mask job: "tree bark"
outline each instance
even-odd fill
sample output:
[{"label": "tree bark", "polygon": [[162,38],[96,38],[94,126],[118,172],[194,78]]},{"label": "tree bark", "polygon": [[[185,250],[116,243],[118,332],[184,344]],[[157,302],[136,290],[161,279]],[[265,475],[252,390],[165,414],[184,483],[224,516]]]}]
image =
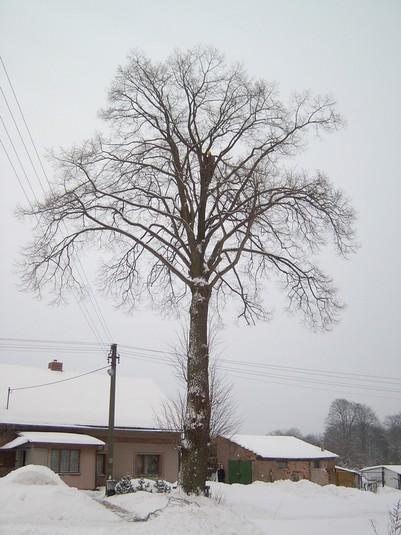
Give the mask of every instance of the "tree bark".
[{"label": "tree bark", "polygon": [[204,491],[208,465],[210,420],[209,378],[208,374],[209,364],[208,333],[208,315],[210,292],[208,286],[197,286],[192,289],[192,296],[190,310],[190,322],[187,373],[187,405],[184,426],[184,442],[182,450],[181,480],[184,491],[189,494],[193,493],[199,494]]}]

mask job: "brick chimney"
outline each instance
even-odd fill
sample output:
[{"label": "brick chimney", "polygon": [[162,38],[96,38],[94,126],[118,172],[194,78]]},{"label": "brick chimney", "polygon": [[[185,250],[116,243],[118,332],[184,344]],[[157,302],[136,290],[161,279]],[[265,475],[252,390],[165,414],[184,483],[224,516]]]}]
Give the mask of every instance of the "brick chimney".
[{"label": "brick chimney", "polygon": [[55,358],[52,362],[49,362],[48,367],[49,370],[61,372],[63,371],[63,364],[62,362],[58,362]]}]

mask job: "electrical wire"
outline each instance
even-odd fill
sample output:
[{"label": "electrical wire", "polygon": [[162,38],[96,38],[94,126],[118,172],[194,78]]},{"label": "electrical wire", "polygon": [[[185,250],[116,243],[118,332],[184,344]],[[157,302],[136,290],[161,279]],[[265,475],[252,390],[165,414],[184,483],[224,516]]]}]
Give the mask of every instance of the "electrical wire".
[{"label": "electrical wire", "polygon": [[21,390],[32,389],[39,388],[55,384],[69,381],[73,380],[95,373],[99,371],[104,370],[111,367],[108,365],[106,366],[89,371],[76,376],[51,382],[34,385],[22,387],[13,387],[15,388],[10,387],[9,390],[11,392]]},{"label": "electrical wire", "polygon": [[[78,263],[77,272],[80,278],[84,280],[88,289],[88,296],[94,311],[103,330],[111,342],[112,338],[111,332],[106,322],[103,314],[92,289],[83,266],[78,257]],[[40,165],[51,192],[52,187],[43,164],[21,106],[5,64],[1,55],[0,60],[18,108],[33,148]],[[33,170],[43,192],[46,192],[29,152],[3,89],[0,86],[0,89],[11,117],[32,167]],[[79,296],[74,291],[74,295],[84,317],[89,326],[96,338],[101,339],[100,335],[86,305],[79,300]],[[4,127],[16,154],[27,181],[34,196],[37,202],[37,199],[31,184],[23,167],[20,159],[3,121]],[[8,154],[2,142],[3,149],[5,150],[8,159],[11,164],[30,206],[32,206],[25,191]]]},{"label": "electrical wire", "polygon": [[[225,359],[223,358],[218,360],[220,367],[225,368],[236,366],[253,368],[254,373],[266,372],[266,370],[312,376],[311,379],[320,376],[342,380],[362,381],[375,383],[380,382],[390,385],[401,385],[401,378],[385,376],[363,374],[359,374],[351,372],[342,372],[331,370],[285,366],[239,360]],[[74,346],[74,351],[87,350],[88,346],[100,349],[105,348],[105,344],[98,344],[93,342],[35,339],[13,338],[6,338],[0,337],[0,348],[17,348],[24,347],[27,349],[33,349],[38,348],[39,343],[43,347],[48,347],[55,350],[59,345],[70,346],[64,349],[70,350]],[[146,347],[119,344],[119,349],[125,356],[135,358],[140,357],[143,359],[156,360],[162,362],[169,360],[174,360],[175,352]],[[155,354],[155,356],[148,355],[147,353]],[[252,373],[251,369],[248,373]]]},{"label": "electrical wire", "polygon": [[[342,390],[358,390],[373,395],[377,393],[397,394],[401,391],[397,387],[401,386],[401,379],[342,372],[330,372],[326,370],[274,365],[243,361],[236,361],[229,359],[220,359],[217,364],[219,370],[231,376],[247,380],[255,380],[269,384],[276,384],[293,387],[300,387],[312,390],[327,390],[327,388],[319,388],[318,384]],[[24,339],[0,338],[0,349],[25,347],[30,350],[45,348],[53,351],[60,350],[79,354],[84,353],[97,352],[102,348],[97,344],[88,342],[56,341],[36,340],[30,339],[26,340],[27,346],[21,345]],[[176,364],[173,352],[141,347],[139,352],[136,346],[120,345],[119,349],[124,359],[133,360],[138,360],[153,364],[164,365],[174,368]],[[391,399],[400,399],[393,396],[385,396]]]}]

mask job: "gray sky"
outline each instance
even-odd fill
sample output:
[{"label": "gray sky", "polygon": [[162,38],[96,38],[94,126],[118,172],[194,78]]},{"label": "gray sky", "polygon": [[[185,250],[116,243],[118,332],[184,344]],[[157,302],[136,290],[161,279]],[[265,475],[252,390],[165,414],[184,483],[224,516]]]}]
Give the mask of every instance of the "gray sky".
[{"label": "gray sky", "polygon": [[[41,156],[50,148],[77,143],[102,127],[97,117],[118,64],[123,64],[130,49],[139,48],[155,59],[163,59],[175,48],[188,48],[198,44],[212,45],[225,52],[229,60],[242,61],[252,76],[279,82],[283,96],[310,88],[313,92],[333,95],[348,125],[341,131],[311,142],[308,151],[299,158],[299,164],[310,169],[323,169],[339,187],[346,191],[358,213],[358,239],[362,249],[347,262],[325,252],[321,263],[335,279],[342,298],[347,304],[340,324],[329,333],[316,335],[303,326],[301,317],[287,315],[276,288],[266,285],[265,297],[274,312],[271,322],[250,328],[237,324],[227,315],[225,328],[219,332],[221,357],[272,365],[401,378],[400,349],[400,236],[399,214],[401,194],[401,3],[397,0],[311,0],[191,1],[69,0],[0,0],[0,50]],[[1,247],[0,337],[97,342],[76,303],[56,308],[18,291],[14,265],[31,232],[30,223],[17,220],[14,215],[16,204],[26,202],[8,162],[0,146],[0,167],[2,190],[0,201]],[[289,370],[275,370],[277,377],[257,376],[242,378],[224,371],[234,385],[244,423],[242,431],[256,433],[295,426],[306,432],[322,430],[330,403],[338,396],[370,405],[380,417],[401,411],[401,393],[355,389],[355,378],[350,389],[317,382],[308,386],[303,382],[288,384]],[[98,298],[113,340],[101,332],[103,341],[164,350],[170,348],[180,329],[177,319],[140,307],[130,315],[115,309],[110,301]],[[103,365],[103,354],[70,354],[61,348],[57,352],[6,350],[0,340],[0,362],[17,362],[43,366],[51,357],[63,360],[70,369],[90,369]],[[168,395],[174,393],[175,382],[168,366],[123,357],[119,373],[154,377]],[[35,190],[40,192],[1,94],[0,113],[12,135]],[[18,118],[4,71],[0,70],[0,83]],[[0,138],[7,144],[7,137],[0,123]],[[7,145],[10,154],[18,167],[11,146]],[[53,170],[46,164],[49,177]]]}]

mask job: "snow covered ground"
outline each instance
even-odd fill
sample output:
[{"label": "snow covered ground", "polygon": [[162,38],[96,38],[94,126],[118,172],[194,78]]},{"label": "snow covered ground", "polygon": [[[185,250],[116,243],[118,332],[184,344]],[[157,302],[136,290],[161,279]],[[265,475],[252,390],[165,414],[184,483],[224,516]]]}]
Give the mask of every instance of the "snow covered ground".
[{"label": "snow covered ground", "polygon": [[272,483],[257,482],[248,486],[211,483],[212,499],[188,497],[177,491],[167,494],[154,494],[142,492],[111,497],[106,500],[101,492],[84,492],[68,487],[50,469],[40,466],[26,466],[0,479],[0,535],[7,535],[138,535],[218,535],[319,535],[370,535],[375,533],[372,522],[379,535],[387,535],[388,511],[401,497],[401,491],[381,489],[378,494],[331,486],[321,487],[306,481],[296,482],[284,481]]}]

